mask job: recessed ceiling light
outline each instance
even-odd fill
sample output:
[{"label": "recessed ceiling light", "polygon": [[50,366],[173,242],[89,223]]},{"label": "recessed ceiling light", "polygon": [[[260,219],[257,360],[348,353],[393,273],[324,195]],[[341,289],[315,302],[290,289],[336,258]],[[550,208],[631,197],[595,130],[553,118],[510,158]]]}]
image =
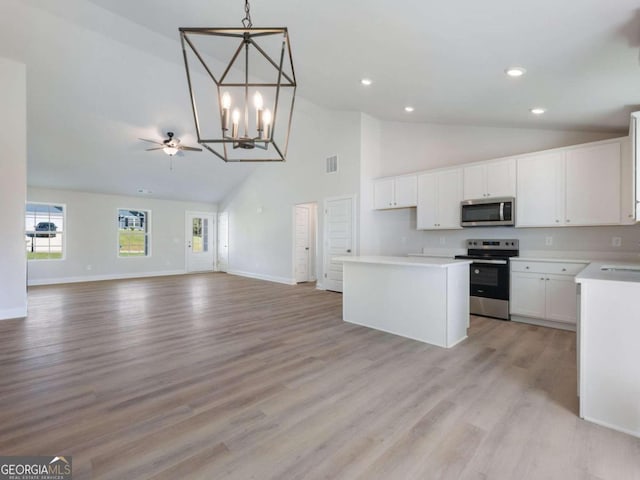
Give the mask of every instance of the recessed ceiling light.
[{"label": "recessed ceiling light", "polygon": [[404,108],[405,112],[410,113],[414,111],[414,107],[411,106],[407,106]]},{"label": "recessed ceiling light", "polygon": [[547,109],[539,107],[535,107],[535,108],[530,109],[530,112],[535,115],[541,115],[545,113]]},{"label": "recessed ceiling light", "polygon": [[526,72],[526,69],[525,69],[521,67],[510,67],[506,69],[505,68],[505,72],[508,76],[513,77],[519,77],[523,76]]},{"label": "recessed ceiling light", "polygon": [[361,80],[361,84],[365,86],[369,86],[373,83],[371,79],[367,78],[362,78]]}]

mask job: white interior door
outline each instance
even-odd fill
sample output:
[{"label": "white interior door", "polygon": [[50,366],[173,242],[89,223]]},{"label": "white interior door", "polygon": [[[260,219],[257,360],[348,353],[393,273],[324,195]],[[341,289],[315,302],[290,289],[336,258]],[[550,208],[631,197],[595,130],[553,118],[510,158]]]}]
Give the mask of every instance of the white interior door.
[{"label": "white interior door", "polygon": [[324,274],[323,285],[325,289],[339,292],[343,292],[343,272],[342,263],[335,261],[335,257],[355,255],[354,243],[355,239],[354,227],[355,223],[355,200],[353,196],[325,200],[324,229],[325,233]]},{"label": "white interior door", "polygon": [[228,212],[221,212],[218,217],[218,271],[227,272],[228,268],[229,250],[228,246],[229,238],[229,231]]},{"label": "white interior door", "polygon": [[215,250],[214,241],[215,224],[214,215],[210,213],[187,212],[186,219],[186,267],[188,272],[193,272],[214,271],[214,254]]},{"label": "white interior door", "polygon": [[311,237],[310,233],[311,217],[310,207],[298,205],[295,208],[295,227],[296,231],[295,240],[295,252],[296,257],[295,264],[295,278],[297,283],[310,281],[310,272],[311,268],[310,263],[311,258],[310,255]]}]

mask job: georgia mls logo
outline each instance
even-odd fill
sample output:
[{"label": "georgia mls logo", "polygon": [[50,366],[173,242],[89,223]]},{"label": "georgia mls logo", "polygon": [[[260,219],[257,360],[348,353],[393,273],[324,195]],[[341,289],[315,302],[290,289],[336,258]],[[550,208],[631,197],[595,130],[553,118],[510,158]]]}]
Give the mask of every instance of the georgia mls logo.
[{"label": "georgia mls logo", "polygon": [[71,457],[59,456],[52,457],[36,456],[23,456],[19,457],[0,457],[0,480],[72,480],[72,466]]}]

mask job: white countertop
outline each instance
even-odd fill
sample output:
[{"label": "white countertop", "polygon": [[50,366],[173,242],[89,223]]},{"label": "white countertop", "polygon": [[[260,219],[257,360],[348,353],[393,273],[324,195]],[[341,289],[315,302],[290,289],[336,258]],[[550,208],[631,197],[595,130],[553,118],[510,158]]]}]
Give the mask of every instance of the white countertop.
[{"label": "white countertop", "polygon": [[511,257],[510,260],[512,262],[520,261],[529,262],[545,262],[566,263],[589,264],[590,260],[570,258],[557,258],[525,257],[519,256],[517,257]]},{"label": "white countertop", "polygon": [[352,263],[361,263],[380,264],[406,266],[446,268],[452,266],[467,265],[472,262],[469,260],[455,260],[450,258],[428,257],[410,257],[388,256],[347,256],[334,258],[336,261]]},{"label": "white countertop", "polygon": [[593,262],[578,274],[575,279],[577,283],[582,283],[592,281],[625,282],[640,283],[640,271],[612,271],[602,270],[601,267],[606,266],[630,266],[640,268],[640,263],[624,262]]}]

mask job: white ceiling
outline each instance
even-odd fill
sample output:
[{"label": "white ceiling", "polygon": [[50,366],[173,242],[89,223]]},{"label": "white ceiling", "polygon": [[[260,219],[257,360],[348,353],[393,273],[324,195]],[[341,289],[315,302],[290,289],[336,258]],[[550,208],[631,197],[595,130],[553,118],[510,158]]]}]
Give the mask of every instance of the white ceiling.
[{"label": "white ceiling", "polygon": [[[522,2],[503,0],[408,1],[404,0],[326,0],[305,3],[288,0],[256,0],[251,3],[254,26],[289,26],[299,95],[327,108],[363,111],[381,119],[443,123],[626,132],[629,112],[640,105],[640,7],[637,0],[541,0]],[[168,171],[169,159],[160,152],[145,152],[137,137],[159,138],[170,129],[187,144],[194,144],[193,127],[182,66],[178,32],[180,26],[239,26],[244,12],[242,0],[6,0],[0,23],[0,55],[27,62],[29,78],[29,184],[132,194],[139,188],[149,188],[163,197],[217,202],[245,177],[254,166],[223,163],[208,152],[189,154],[174,159],[174,171]],[[528,75],[519,79],[507,78],[502,71],[512,64],[525,66]],[[529,114],[530,107],[545,106],[549,111],[539,118]],[[375,83],[366,89],[358,81],[366,75]],[[411,115],[402,110],[408,103],[416,108]]]}]

